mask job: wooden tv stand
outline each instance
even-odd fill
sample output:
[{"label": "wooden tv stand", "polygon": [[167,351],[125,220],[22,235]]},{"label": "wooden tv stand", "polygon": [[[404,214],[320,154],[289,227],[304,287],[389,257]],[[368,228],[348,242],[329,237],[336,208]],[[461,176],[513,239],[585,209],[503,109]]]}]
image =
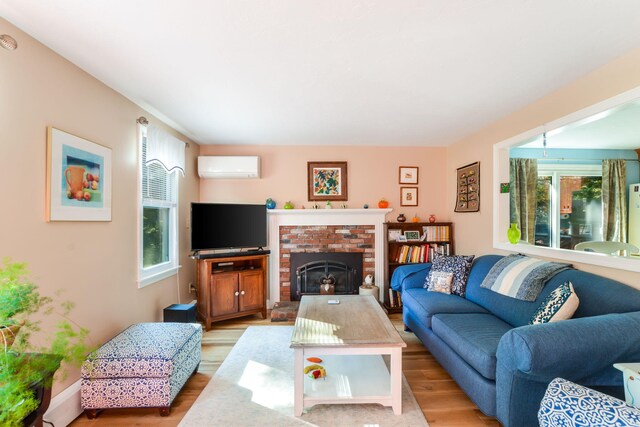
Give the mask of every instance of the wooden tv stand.
[{"label": "wooden tv stand", "polygon": [[267,272],[267,254],[252,254],[248,251],[240,254],[231,254],[227,256],[204,257],[197,260],[197,316],[204,323],[205,329],[209,330],[214,322],[244,316],[260,313],[266,320]]}]

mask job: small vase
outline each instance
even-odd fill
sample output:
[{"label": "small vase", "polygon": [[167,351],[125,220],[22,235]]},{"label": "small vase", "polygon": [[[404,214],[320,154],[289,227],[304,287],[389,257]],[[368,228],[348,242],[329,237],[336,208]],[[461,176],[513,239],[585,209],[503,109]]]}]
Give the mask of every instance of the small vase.
[{"label": "small vase", "polygon": [[403,223],[407,220],[406,219],[405,215],[401,213],[402,214],[399,214],[397,218],[397,222],[402,223]]},{"label": "small vase", "polygon": [[509,228],[507,232],[507,237],[511,244],[517,244],[520,240],[521,235],[521,231],[519,229],[517,223],[511,223]]},{"label": "small vase", "polygon": [[276,207],[276,203],[273,199],[269,198],[267,199],[266,200],[266,208],[269,209],[273,209]]},{"label": "small vase", "polygon": [[428,219],[430,223],[434,223],[436,222],[436,218],[434,214],[431,214]]}]

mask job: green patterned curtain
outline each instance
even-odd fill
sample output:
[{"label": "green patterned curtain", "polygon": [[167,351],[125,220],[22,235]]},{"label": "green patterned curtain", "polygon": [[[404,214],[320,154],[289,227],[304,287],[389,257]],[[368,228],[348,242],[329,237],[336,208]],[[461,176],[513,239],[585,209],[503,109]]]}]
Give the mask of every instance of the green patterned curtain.
[{"label": "green patterned curtain", "polygon": [[602,161],[602,191],[603,213],[603,237],[605,241],[627,242],[627,215],[626,192],[626,164],[624,160],[614,159],[607,159]]},{"label": "green patterned curtain", "polygon": [[538,176],[537,165],[537,159],[510,158],[510,223],[517,223],[521,231],[521,240],[534,244],[535,239],[536,193],[536,188]]}]

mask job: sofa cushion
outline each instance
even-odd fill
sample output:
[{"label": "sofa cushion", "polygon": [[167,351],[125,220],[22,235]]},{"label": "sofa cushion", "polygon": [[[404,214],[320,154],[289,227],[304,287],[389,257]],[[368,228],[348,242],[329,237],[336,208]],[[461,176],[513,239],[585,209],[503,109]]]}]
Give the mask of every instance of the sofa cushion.
[{"label": "sofa cushion", "polygon": [[491,380],[496,380],[496,353],[499,341],[505,333],[512,329],[511,325],[488,313],[468,313],[466,314],[436,314],[432,319],[432,331],[448,345],[461,357],[484,377]]},{"label": "sofa cushion", "polygon": [[575,312],[579,304],[579,300],[569,280],[557,288],[543,301],[532,317],[529,323],[532,325],[570,319]]},{"label": "sofa cushion", "polygon": [[468,256],[463,256],[459,255],[451,256],[442,255],[435,253],[431,269],[426,279],[425,285],[428,286],[432,276],[437,272],[449,272],[453,273],[452,290],[452,294],[464,296],[468,277],[474,257],[474,255]]},{"label": "sofa cushion", "polygon": [[487,313],[487,310],[459,296],[434,292],[430,292],[423,288],[406,289],[402,294],[402,298],[404,309],[411,311],[416,318],[421,319],[427,328],[431,328],[431,319],[434,314],[443,313]]}]

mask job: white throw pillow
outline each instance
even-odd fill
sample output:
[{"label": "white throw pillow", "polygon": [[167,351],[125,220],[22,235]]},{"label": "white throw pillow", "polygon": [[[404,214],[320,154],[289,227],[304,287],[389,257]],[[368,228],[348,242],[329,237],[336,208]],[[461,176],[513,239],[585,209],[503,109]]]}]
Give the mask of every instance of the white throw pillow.
[{"label": "white throw pillow", "polygon": [[579,303],[579,299],[574,290],[571,282],[567,281],[551,292],[543,301],[531,318],[529,322],[531,325],[570,319],[578,308]]},{"label": "white throw pillow", "polygon": [[451,294],[453,277],[454,273],[452,272],[443,272],[439,271],[437,272],[433,272],[429,277],[427,288],[428,291],[438,292],[442,293]]}]

